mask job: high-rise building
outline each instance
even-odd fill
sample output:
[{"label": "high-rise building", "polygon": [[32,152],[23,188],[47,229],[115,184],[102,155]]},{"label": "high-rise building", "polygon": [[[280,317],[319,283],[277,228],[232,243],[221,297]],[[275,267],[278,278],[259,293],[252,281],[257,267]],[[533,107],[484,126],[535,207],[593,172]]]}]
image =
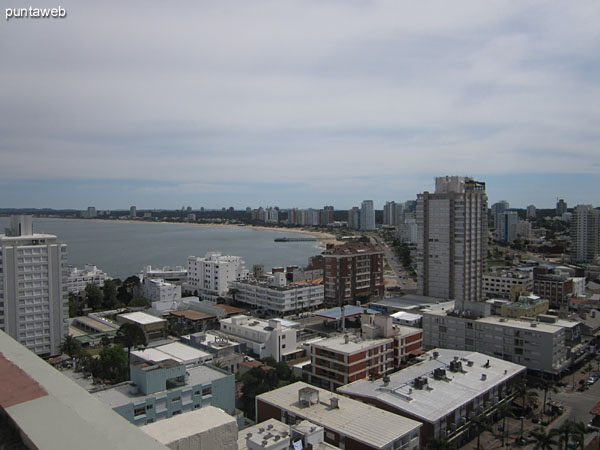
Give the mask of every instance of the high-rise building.
[{"label": "high-rise building", "polygon": [[137,217],[137,213],[136,206],[131,206],[130,209],[130,218],[135,218]]},{"label": "high-rise building", "polygon": [[561,216],[567,212],[567,203],[563,200],[565,199],[559,199],[556,205],[556,215],[560,217]]},{"label": "high-rise building", "polygon": [[376,228],[375,223],[375,214],[374,205],[372,200],[364,200],[361,205],[360,224],[360,229],[364,231],[373,230]]},{"label": "high-rise building", "polygon": [[600,254],[600,211],[592,207],[592,205],[577,205],[572,218],[570,230],[571,236],[571,261],[578,263],[593,263]]},{"label": "high-rise building", "polygon": [[68,308],[66,284],[67,269],[66,260],[66,244],[59,243],[55,235],[33,233],[32,216],[11,216],[11,227],[5,230],[5,235],[0,235],[0,328],[16,340],[37,354],[43,356],[60,354],[59,348],[63,338],[68,333]]},{"label": "high-rise building", "polygon": [[501,214],[509,208],[509,203],[505,200],[496,203],[492,205],[490,209],[493,227],[497,230],[500,226],[500,218]]},{"label": "high-rise building", "polygon": [[534,205],[531,205],[527,206],[527,218],[530,219],[536,219],[537,211],[536,206]]},{"label": "high-rise building", "polygon": [[417,196],[417,224],[418,228],[417,249],[417,271],[418,277],[417,290],[418,294],[439,298],[477,301],[483,298],[482,287],[482,280],[486,265],[487,249],[487,197],[485,191],[485,183],[464,177],[437,177],[435,193],[425,192]]},{"label": "high-rise building", "polygon": [[360,227],[360,209],[357,207],[353,207],[348,213],[348,228],[353,229],[359,229]]},{"label": "high-rise building", "polygon": [[322,226],[326,226],[334,222],[334,207],[332,206],[324,206],[324,207],[320,212],[320,225]]},{"label": "high-rise building", "polygon": [[511,210],[507,210],[499,214],[497,224],[496,233],[498,241],[509,243],[517,239],[517,228],[519,220],[517,211]]}]

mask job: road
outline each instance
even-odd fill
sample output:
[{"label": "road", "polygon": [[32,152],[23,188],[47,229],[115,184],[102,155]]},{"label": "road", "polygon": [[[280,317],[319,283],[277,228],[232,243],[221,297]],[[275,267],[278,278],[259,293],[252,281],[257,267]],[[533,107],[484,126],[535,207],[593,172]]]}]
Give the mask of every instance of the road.
[{"label": "road", "polygon": [[393,252],[382,238],[378,236],[371,236],[372,241],[373,240],[383,248],[386,261],[391,268],[392,276],[388,276],[386,279],[388,282],[387,287],[398,286],[403,290],[409,290],[416,289],[416,282],[411,278]]}]

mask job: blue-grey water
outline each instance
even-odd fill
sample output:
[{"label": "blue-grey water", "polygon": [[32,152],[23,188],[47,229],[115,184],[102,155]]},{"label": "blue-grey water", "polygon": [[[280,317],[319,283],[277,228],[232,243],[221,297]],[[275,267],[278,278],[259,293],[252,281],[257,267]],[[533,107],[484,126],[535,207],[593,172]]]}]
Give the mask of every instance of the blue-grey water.
[{"label": "blue-grey water", "polygon": [[[274,267],[289,265],[306,265],[309,257],[319,254],[322,250],[318,247],[317,242],[301,242],[279,243],[274,242],[275,237],[294,236],[290,233],[235,227],[211,227],[177,224],[137,223],[110,221],[101,221],[69,219],[34,219],[34,232],[53,234],[68,245],[68,264],[81,267],[87,263],[94,264],[106,272],[109,276],[122,279],[130,275],[137,274],[145,266],[161,267],[167,265],[177,265],[186,266],[188,256],[202,256],[209,251],[218,251],[225,255],[242,256],[249,270],[253,264],[264,264],[266,271]],[[0,218],[0,235],[8,224],[9,218]]]}]

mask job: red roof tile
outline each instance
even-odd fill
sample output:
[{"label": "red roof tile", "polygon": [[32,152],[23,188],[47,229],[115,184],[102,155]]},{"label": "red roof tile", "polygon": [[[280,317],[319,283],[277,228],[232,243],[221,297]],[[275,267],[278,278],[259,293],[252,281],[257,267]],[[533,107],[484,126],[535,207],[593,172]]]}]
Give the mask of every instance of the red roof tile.
[{"label": "red roof tile", "polygon": [[48,395],[47,391],[25,372],[12,362],[6,358],[0,352],[0,406],[5,409],[12,406],[16,405]]}]

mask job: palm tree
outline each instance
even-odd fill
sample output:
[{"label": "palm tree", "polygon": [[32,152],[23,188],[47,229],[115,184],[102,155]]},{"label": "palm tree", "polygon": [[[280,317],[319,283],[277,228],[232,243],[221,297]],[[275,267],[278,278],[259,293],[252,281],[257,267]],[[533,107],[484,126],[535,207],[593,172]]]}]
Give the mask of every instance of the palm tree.
[{"label": "palm tree", "polygon": [[480,450],[480,436],[483,431],[488,431],[491,429],[490,425],[490,421],[488,417],[482,414],[478,416],[473,417],[470,421],[472,426],[476,427],[477,437],[477,450]]},{"label": "palm tree", "polygon": [[127,348],[128,352],[128,364],[130,364],[130,356],[131,348],[134,347],[143,346],[147,345],[147,341],[145,333],[143,329],[138,325],[131,323],[123,323],[117,331],[114,341],[122,345]]},{"label": "palm tree", "polygon": [[502,418],[502,446],[504,447],[505,443],[505,439],[507,434],[506,421],[507,417],[510,418],[516,418],[514,411],[514,405],[507,401],[506,402],[500,403],[497,408],[497,411],[501,414]]},{"label": "palm tree", "polygon": [[584,442],[585,434],[591,432],[588,431],[583,423],[572,420],[567,420],[557,429],[553,430],[555,435],[559,436],[559,442],[564,449],[567,450],[569,446],[570,438],[577,443],[577,446],[583,448]]},{"label": "palm tree", "polygon": [[549,391],[556,393],[557,391],[555,387],[555,383],[554,380],[541,378],[536,383],[536,387],[544,391],[544,399],[542,409],[542,414],[545,415],[546,413],[547,395]]},{"label": "palm tree", "polygon": [[545,428],[539,427],[535,430],[529,431],[528,434],[531,439],[530,442],[534,443],[534,450],[552,450],[558,443],[554,438],[554,433],[546,433]]},{"label": "palm tree", "polygon": [[534,398],[537,398],[538,394],[528,386],[526,381],[522,379],[522,381],[515,385],[515,396],[521,400],[521,405],[523,412],[523,414],[533,401]]}]

